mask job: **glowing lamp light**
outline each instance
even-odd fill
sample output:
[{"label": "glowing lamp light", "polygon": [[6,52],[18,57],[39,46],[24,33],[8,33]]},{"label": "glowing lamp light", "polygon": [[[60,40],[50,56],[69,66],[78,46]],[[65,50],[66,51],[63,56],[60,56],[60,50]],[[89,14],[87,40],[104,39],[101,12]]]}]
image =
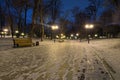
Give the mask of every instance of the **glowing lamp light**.
[{"label": "glowing lamp light", "polygon": [[95,38],[96,37],[99,35],[95,34]]},{"label": "glowing lamp light", "polygon": [[56,37],[57,38],[59,38],[58,34]]},{"label": "glowing lamp light", "polygon": [[86,24],[85,27],[86,29],[90,29],[94,28],[94,25],[92,24]]},{"label": "glowing lamp light", "polygon": [[8,32],[8,29],[5,29],[2,31],[7,32]]},{"label": "glowing lamp light", "polygon": [[76,35],[77,36],[79,36],[78,32]]},{"label": "glowing lamp light", "polygon": [[72,37],[75,35],[71,34],[71,38]]},{"label": "glowing lamp light", "polygon": [[89,27],[88,23],[86,26],[85,24],[85,28],[89,28]]},{"label": "glowing lamp light", "polygon": [[60,35],[63,36],[63,34]]},{"label": "glowing lamp light", "polygon": [[4,34],[4,32],[1,32],[1,34]]},{"label": "glowing lamp light", "polygon": [[16,29],[15,33],[19,33],[18,29],[17,31]]},{"label": "glowing lamp light", "polygon": [[23,36],[26,34],[22,33],[20,34]]},{"label": "glowing lamp light", "polygon": [[95,26],[91,24],[90,27],[91,28],[93,28]]},{"label": "glowing lamp light", "polygon": [[55,30],[59,28],[57,25],[56,26],[52,26],[52,30]]}]

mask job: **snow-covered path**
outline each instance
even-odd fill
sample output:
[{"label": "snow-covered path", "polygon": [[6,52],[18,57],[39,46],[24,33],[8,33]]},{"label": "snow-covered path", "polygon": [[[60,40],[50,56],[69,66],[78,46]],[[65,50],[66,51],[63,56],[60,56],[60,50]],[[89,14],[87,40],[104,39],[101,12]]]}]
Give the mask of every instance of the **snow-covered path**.
[{"label": "snow-covered path", "polygon": [[[115,39],[111,40],[107,40],[91,41],[90,45],[89,43],[88,45],[87,42],[71,41],[66,41],[62,43],[57,43],[59,42],[54,43],[50,41],[48,41],[40,43],[40,46],[31,47],[23,48],[12,48],[5,51],[3,48],[0,52],[0,80],[113,80],[111,79],[119,80],[120,76],[120,59],[119,61],[120,55],[120,42],[119,44],[120,39]],[[111,43],[111,46],[107,45]],[[116,42],[111,42],[111,41],[115,41]]]}]

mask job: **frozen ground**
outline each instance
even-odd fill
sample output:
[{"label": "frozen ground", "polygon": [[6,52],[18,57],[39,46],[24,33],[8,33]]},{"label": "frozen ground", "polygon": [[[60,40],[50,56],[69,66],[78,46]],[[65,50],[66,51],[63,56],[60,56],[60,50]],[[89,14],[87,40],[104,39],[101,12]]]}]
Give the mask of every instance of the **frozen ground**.
[{"label": "frozen ground", "polygon": [[55,43],[52,41],[48,41],[40,42],[40,45],[38,46],[32,47],[16,48],[12,48],[12,40],[10,39],[0,39],[0,80],[119,80],[120,78],[120,52],[120,39],[113,39],[97,40],[91,41],[90,44],[87,44],[87,42],[71,41],[66,41],[62,43],[57,42]]}]

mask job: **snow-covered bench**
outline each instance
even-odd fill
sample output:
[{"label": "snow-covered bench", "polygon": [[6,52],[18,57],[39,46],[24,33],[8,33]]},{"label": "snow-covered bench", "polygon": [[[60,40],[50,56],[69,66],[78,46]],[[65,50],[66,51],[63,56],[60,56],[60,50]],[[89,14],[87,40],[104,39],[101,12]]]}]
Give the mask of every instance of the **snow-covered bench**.
[{"label": "snow-covered bench", "polygon": [[31,46],[33,45],[32,39],[30,38],[15,38],[13,39],[14,47],[18,47]]}]

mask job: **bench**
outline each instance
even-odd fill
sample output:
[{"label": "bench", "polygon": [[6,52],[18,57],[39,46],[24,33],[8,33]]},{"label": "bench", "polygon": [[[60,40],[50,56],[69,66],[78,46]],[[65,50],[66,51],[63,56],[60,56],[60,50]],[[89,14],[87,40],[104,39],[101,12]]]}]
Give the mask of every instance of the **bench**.
[{"label": "bench", "polygon": [[64,42],[64,39],[59,39],[59,42]]},{"label": "bench", "polygon": [[13,39],[14,47],[23,47],[32,46],[33,44],[32,39],[30,38],[15,38]]}]

